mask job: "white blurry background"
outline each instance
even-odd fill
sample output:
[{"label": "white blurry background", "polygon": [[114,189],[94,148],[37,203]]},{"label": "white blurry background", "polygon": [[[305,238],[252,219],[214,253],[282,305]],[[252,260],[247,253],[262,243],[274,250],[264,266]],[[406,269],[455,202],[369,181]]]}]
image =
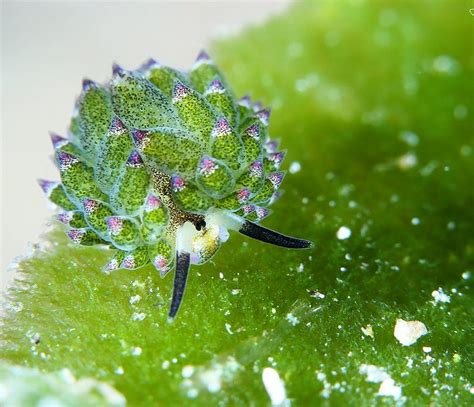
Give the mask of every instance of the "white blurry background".
[{"label": "white blurry background", "polygon": [[269,1],[221,1],[119,2],[19,2],[1,2],[1,182],[1,287],[11,280],[13,272],[7,270],[11,260],[27,251],[28,243],[37,241],[51,215],[47,201],[36,182],[37,178],[58,180],[58,173],[50,159],[52,152],[48,131],[65,134],[75,98],[80,93],[82,77],[87,77],[100,82],[110,77],[112,61],[116,61],[125,68],[134,69],[150,57],[172,66],[187,69],[192,63],[198,51],[209,43],[211,38],[238,32],[244,25],[257,23],[287,7],[289,0]]}]

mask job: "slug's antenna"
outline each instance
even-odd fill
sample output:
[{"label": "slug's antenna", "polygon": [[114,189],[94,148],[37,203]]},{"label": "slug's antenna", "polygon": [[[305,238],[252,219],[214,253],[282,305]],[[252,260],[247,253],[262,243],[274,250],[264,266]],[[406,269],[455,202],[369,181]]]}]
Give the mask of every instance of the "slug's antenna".
[{"label": "slug's antenna", "polygon": [[178,311],[183,298],[186,286],[187,279],[190,266],[190,253],[183,251],[176,251],[176,266],[173,289],[172,301],[169,313],[169,320],[172,321],[176,315]]},{"label": "slug's antenna", "polygon": [[287,236],[279,233],[275,231],[265,228],[255,223],[245,220],[239,230],[240,233],[247,236],[260,241],[283,247],[295,249],[300,249],[311,248],[314,244],[310,241]]}]

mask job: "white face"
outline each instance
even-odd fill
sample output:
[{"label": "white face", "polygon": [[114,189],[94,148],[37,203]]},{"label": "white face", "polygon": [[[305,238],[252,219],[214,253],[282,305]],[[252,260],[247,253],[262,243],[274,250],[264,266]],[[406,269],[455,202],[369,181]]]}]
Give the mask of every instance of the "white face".
[{"label": "white face", "polygon": [[177,232],[177,248],[178,252],[186,252],[190,253],[191,264],[202,264],[208,261],[217,251],[222,243],[228,240],[229,236],[228,229],[237,229],[242,224],[238,217],[234,217],[223,211],[218,210],[214,210],[205,216],[206,226],[198,231],[191,222],[187,222],[180,227]]}]

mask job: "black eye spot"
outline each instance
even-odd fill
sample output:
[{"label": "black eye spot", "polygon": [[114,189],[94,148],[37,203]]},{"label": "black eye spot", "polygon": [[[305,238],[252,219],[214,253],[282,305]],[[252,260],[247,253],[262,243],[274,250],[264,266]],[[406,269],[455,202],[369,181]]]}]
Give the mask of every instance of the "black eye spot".
[{"label": "black eye spot", "polygon": [[196,222],[195,226],[196,230],[200,231],[201,229],[206,227],[206,222],[203,220],[199,220],[201,221]]}]

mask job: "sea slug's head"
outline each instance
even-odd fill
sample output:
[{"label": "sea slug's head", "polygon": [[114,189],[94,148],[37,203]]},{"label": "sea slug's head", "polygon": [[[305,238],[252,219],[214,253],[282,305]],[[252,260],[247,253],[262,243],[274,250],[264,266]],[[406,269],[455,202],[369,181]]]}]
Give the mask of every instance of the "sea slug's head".
[{"label": "sea slug's head", "polygon": [[83,245],[105,244],[117,250],[103,270],[134,269],[152,263],[162,276],[175,268],[175,283],[170,316],[174,318],[182,299],[190,264],[202,264],[209,260],[229,237],[229,230],[235,230],[254,238],[289,248],[305,248],[311,246],[309,241],[291,238],[259,226],[258,222],[270,214],[269,206],[280,196],[279,188],[284,176],[280,168],[286,152],[278,150],[278,142],[269,138],[268,130],[270,111],[252,103],[248,97],[237,99],[217,67],[205,52],[201,52],[189,73],[179,71],[150,60],[137,70],[128,71],[114,64],[112,80],[105,84],[99,84],[87,79],[83,80],[83,90],[77,101],[67,139],[51,133],[61,183],[40,180],[40,185],[49,199],[63,210],[56,218],[67,226],[67,234],[75,243]]}]

